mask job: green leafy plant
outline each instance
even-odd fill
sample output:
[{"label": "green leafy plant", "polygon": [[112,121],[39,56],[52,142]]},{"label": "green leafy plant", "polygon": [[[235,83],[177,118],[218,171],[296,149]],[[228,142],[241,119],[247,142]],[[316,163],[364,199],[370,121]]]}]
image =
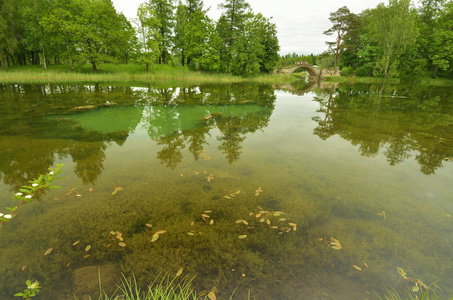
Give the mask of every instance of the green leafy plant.
[{"label": "green leafy plant", "polygon": [[36,296],[39,292],[40,288],[41,288],[38,281],[30,282],[32,281],[28,280],[26,282],[27,288],[23,292],[17,293],[13,296],[21,297],[24,299],[29,299]]},{"label": "green leafy plant", "polygon": [[65,164],[57,164],[57,168],[49,168],[49,173],[40,176],[36,179],[29,181],[30,185],[22,186],[13,198],[14,199],[20,202],[17,206],[4,208],[11,212],[6,214],[0,213],[0,228],[14,217],[17,212],[24,204],[33,200],[35,195],[39,192],[46,189],[55,189],[60,187],[51,185],[54,179],[59,179],[56,177],[61,171],[61,167]]}]

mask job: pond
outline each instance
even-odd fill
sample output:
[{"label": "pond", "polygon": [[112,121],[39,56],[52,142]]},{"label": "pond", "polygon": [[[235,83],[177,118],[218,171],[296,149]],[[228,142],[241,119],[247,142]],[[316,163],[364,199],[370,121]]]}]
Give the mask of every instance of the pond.
[{"label": "pond", "polygon": [[[198,292],[215,290],[219,299],[247,299],[248,292],[257,299],[373,299],[392,288],[401,293],[419,282],[437,285],[436,294],[445,299],[453,295],[453,88],[406,85],[291,85],[279,86],[238,83],[225,85],[211,84],[189,86],[141,85],[0,85],[0,212],[16,204],[12,197],[20,187],[57,164],[64,163],[60,179],[54,183],[62,188],[44,192],[20,209],[15,217],[0,229],[0,299],[7,299],[24,288],[26,279],[38,280],[43,287],[39,299],[72,299],[96,295],[99,269],[104,287],[108,292],[121,281],[121,274],[135,277],[140,287],[150,283],[161,273],[172,277],[183,267],[181,277],[190,276]],[[407,279],[403,281],[398,268],[407,273]]]}]

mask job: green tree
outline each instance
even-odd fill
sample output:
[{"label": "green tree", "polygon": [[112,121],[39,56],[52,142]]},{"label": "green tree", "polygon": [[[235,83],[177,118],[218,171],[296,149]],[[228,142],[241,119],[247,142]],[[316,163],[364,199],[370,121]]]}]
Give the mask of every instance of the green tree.
[{"label": "green tree", "polygon": [[185,34],[185,41],[187,52],[187,58],[194,61],[195,68],[211,71],[219,71],[220,67],[220,55],[219,51],[221,46],[221,38],[217,35],[213,21],[203,12],[201,10],[197,10],[193,15],[191,20],[187,26]]},{"label": "green tree", "polygon": [[445,4],[444,8],[438,12],[438,17],[435,23],[436,25],[433,33],[432,54],[431,58],[433,63],[435,67],[433,72],[433,76],[437,74],[438,69],[446,70],[453,65],[453,2],[448,2],[450,3]]},{"label": "green tree", "polygon": [[159,45],[161,44],[162,37],[159,30],[161,23],[157,18],[154,10],[152,10],[148,3],[142,3],[139,7],[137,13],[138,19],[137,23],[138,27],[137,31],[139,36],[140,46],[139,53],[139,61],[145,64],[148,73],[150,64],[153,64],[160,55]]},{"label": "green tree", "polygon": [[77,35],[78,46],[80,58],[84,61],[88,61],[93,66],[93,72],[97,72],[97,66],[102,63],[107,62],[117,62],[118,60],[113,54],[121,49],[127,41],[131,38],[132,32],[125,29],[124,18],[118,15],[112,4],[111,0],[83,0],[83,9],[80,16],[78,16],[77,21],[78,26]]},{"label": "green tree", "polygon": [[14,2],[10,0],[0,0],[0,63],[3,69],[8,63],[9,59],[8,57],[17,49],[18,43],[17,38],[15,34],[14,21],[14,17],[13,13],[15,9]]},{"label": "green tree", "polygon": [[324,34],[330,36],[336,34],[336,42],[326,42],[326,43],[334,54],[335,58],[333,65],[335,66],[337,65],[345,47],[345,40],[349,33],[352,24],[356,18],[356,15],[350,12],[349,8],[343,6],[336,11],[331,13],[329,19],[333,24],[331,28],[324,32]]},{"label": "green tree", "polygon": [[174,9],[173,0],[149,0],[149,5],[151,9],[155,11],[156,16],[160,23],[159,31],[162,38],[160,44],[160,48],[161,54],[159,59],[159,63],[166,64],[167,60],[167,55],[171,47],[171,38],[172,32],[174,25],[174,16],[173,11]]},{"label": "green tree", "polygon": [[174,43],[173,51],[181,57],[181,65],[184,66],[186,58],[186,51],[185,32],[187,25],[189,22],[189,18],[188,7],[180,1],[176,9],[175,20],[174,36],[174,40],[173,45]]},{"label": "green tree", "polygon": [[376,62],[375,75],[383,74],[384,78],[391,77],[396,75],[400,57],[408,47],[414,44],[419,34],[418,28],[415,25],[415,15],[410,6],[410,0],[390,0],[388,7],[381,3],[374,9],[370,10],[366,20],[370,41],[378,46],[381,52],[381,58]]}]

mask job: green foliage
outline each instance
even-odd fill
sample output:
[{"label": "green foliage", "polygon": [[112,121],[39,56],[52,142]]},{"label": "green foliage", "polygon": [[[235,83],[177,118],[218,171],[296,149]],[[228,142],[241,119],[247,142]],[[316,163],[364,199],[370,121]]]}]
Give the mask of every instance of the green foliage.
[{"label": "green foliage", "polygon": [[352,74],[353,74],[354,70],[352,67],[348,66],[349,67],[345,67],[341,69],[342,75],[344,76],[348,76]]},{"label": "green foliage", "polygon": [[157,19],[155,11],[152,9],[148,3],[142,3],[139,7],[137,13],[138,17],[138,21],[137,23],[138,27],[137,31],[139,35],[139,50],[138,61],[146,65],[146,70],[149,71],[150,64],[153,64],[160,55],[160,51],[159,46],[163,38],[159,30],[161,24],[159,20]]},{"label": "green foliage", "polygon": [[30,185],[22,186],[13,198],[19,202],[19,205],[12,207],[5,208],[11,212],[7,214],[0,213],[0,228],[5,224],[11,220],[17,212],[18,209],[24,204],[33,200],[34,197],[37,193],[46,189],[55,189],[60,187],[51,185],[54,179],[59,179],[55,177],[61,172],[60,168],[65,164],[57,164],[57,168],[49,168],[50,172],[46,174],[40,176],[36,179],[29,181]]},{"label": "green foliage", "polygon": [[156,17],[159,21],[160,25],[158,29],[162,38],[159,44],[161,54],[159,58],[159,62],[163,64],[167,64],[167,56],[171,48],[172,41],[171,36],[174,25],[174,14],[173,12],[174,8],[173,1],[161,0],[149,0],[149,6],[155,13]]},{"label": "green foliage", "polygon": [[368,66],[362,66],[355,69],[355,73],[357,76],[361,76],[365,77],[366,76],[370,76],[370,74],[371,68]]},{"label": "green foliage", "polygon": [[39,286],[39,282],[37,281],[33,282],[33,283],[29,280],[26,281],[27,288],[23,292],[17,293],[13,296],[21,297],[24,299],[29,299],[36,296],[38,294],[41,287]]}]

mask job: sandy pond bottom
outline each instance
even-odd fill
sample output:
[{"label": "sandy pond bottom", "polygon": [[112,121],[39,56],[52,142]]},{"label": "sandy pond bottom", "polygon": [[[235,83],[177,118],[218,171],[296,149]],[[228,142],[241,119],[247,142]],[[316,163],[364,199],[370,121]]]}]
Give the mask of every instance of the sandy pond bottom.
[{"label": "sandy pond bottom", "polygon": [[[6,299],[25,288],[26,279],[37,279],[43,286],[41,299],[72,299],[75,293],[80,299],[96,293],[99,267],[104,288],[110,290],[121,280],[121,272],[130,277],[133,272],[140,286],[152,282],[160,273],[173,277],[183,267],[182,276],[195,276],[194,285],[198,292],[215,290],[219,299],[227,299],[234,291],[235,299],[246,299],[249,292],[257,299],[372,299],[391,287],[399,291],[414,287],[414,281],[402,279],[396,268],[402,268],[410,279],[417,279],[428,285],[434,282],[442,289],[441,298],[453,295],[453,202],[452,126],[448,121],[453,114],[452,104],[439,95],[445,121],[432,127],[409,120],[427,119],[433,111],[411,111],[402,103],[363,104],[363,96],[340,92],[313,92],[298,96],[276,90],[274,100],[263,105],[259,99],[246,99],[254,102],[228,105],[147,105],[109,107],[66,115],[75,131],[95,131],[97,121],[105,138],[92,140],[51,137],[41,138],[7,135],[0,136],[2,158],[8,153],[8,161],[50,166],[65,162],[58,190],[49,191],[38,200],[26,205],[14,219],[0,230],[0,299]],[[9,196],[13,194],[22,174],[2,160],[1,205],[12,205]],[[428,153],[442,155],[441,164],[434,168]],[[132,123],[118,118],[125,115],[135,119]],[[108,133],[109,121],[115,129]],[[43,255],[49,247],[53,249],[49,255]],[[61,115],[48,120],[62,120]]]}]

